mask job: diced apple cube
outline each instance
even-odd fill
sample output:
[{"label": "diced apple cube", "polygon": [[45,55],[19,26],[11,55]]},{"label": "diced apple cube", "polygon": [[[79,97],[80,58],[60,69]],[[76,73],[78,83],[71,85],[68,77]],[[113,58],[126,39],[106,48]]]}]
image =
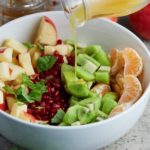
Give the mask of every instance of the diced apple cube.
[{"label": "diced apple cube", "polygon": [[2,91],[0,89],[0,104],[3,104],[4,102],[4,95]]},{"label": "diced apple cube", "polygon": [[40,52],[35,52],[32,57],[32,64],[35,69],[37,66],[37,60],[40,58],[41,54]]},{"label": "diced apple cube", "polygon": [[0,61],[8,62],[12,62],[13,49],[11,48],[1,47],[0,50]]},{"label": "diced apple cube", "polygon": [[49,120],[45,121],[41,120],[36,120],[36,122],[34,123],[41,124],[48,124]]},{"label": "diced apple cube", "polygon": [[44,53],[47,55],[53,55],[53,54],[56,50],[56,46],[45,46],[44,49]]},{"label": "diced apple cube", "polygon": [[25,70],[26,74],[30,76],[30,75],[34,75],[35,74],[31,61],[31,57],[29,53],[22,53],[24,54],[20,54],[19,57],[19,62],[21,65]]},{"label": "diced apple cube", "polygon": [[10,72],[10,80],[16,80],[21,74],[25,73],[25,69],[17,65],[11,64],[9,64]]},{"label": "diced apple cube", "polygon": [[5,87],[5,83],[2,81],[0,81],[0,90],[4,91],[3,90],[4,85]]},{"label": "diced apple cube", "polygon": [[63,44],[59,45],[58,46],[57,44],[56,49],[59,53],[60,55],[67,56],[65,55],[69,56],[72,50],[69,48],[70,46]]},{"label": "diced apple cube", "polygon": [[0,110],[6,111],[6,106],[4,98],[4,95],[2,91],[0,89]]},{"label": "diced apple cube", "polygon": [[17,117],[19,117],[22,112],[27,112],[27,105],[23,103],[19,102],[17,102],[13,104],[11,111],[11,115]]},{"label": "diced apple cube", "polygon": [[36,122],[36,118],[30,114],[26,112],[24,112],[24,111],[20,113],[19,118],[23,120],[28,122],[35,123]]},{"label": "diced apple cube", "polygon": [[66,56],[63,56],[64,63],[68,64],[68,60],[67,60]]},{"label": "diced apple cube", "polygon": [[40,52],[36,44],[33,48],[29,49],[30,56],[32,57],[35,52]]},{"label": "diced apple cube", "polygon": [[10,78],[10,72],[9,67],[9,63],[5,62],[0,62],[0,80],[5,81],[9,80]]},{"label": "diced apple cube", "polygon": [[15,57],[12,58],[12,63],[16,65],[19,65],[18,59]]},{"label": "diced apple cube", "polygon": [[6,98],[8,108],[11,113],[12,108],[14,104],[14,103],[18,102],[17,101],[14,97],[8,96]]},{"label": "diced apple cube", "polygon": [[37,35],[37,38],[35,39],[35,43],[38,43],[46,45],[56,45],[57,41],[57,33],[56,28],[53,22],[47,17],[43,17],[40,24]]},{"label": "diced apple cube", "polygon": [[12,39],[7,39],[3,42],[3,46],[11,48],[13,48],[14,52],[19,53],[19,54],[27,52],[28,48],[25,46],[20,42],[16,40]]}]

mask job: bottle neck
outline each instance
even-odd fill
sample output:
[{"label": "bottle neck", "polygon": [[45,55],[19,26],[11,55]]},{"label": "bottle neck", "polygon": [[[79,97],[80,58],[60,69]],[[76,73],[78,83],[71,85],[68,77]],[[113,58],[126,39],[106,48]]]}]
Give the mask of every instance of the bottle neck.
[{"label": "bottle neck", "polygon": [[85,23],[88,19],[88,14],[86,0],[61,0],[62,4],[62,6],[67,17],[71,23],[75,26],[81,26],[85,24]]}]

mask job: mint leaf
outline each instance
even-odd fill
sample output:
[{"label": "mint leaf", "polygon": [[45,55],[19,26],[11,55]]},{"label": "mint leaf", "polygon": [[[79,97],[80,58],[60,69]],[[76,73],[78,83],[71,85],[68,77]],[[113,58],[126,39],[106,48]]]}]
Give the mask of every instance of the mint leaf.
[{"label": "mint leaf", "polygon": [[14,95],[16,98],[16,95],[14,91],[10,86],[6,85],[7,86],[3,87],[4,90],[10,94]]},{"label": "mint leaf", "polygon": [[37,89],[41,91],[42,93],[47,92],[46,85],[45,87],[45,82],[43,81],[42,80],[34,84],[32,80],[25,74],[23,74],[22,77],[22,83],[29,87],[29,88],[33,90]]},{"label": "mint leaf", "polygon": [[25,88],[27,88],[23,85],[21,85],[16,91],[17,99],[22,102],[26,103],[27,102],[32,102],[32,101],[29,96],[28,93],[27,93]]},{"label": "mint leaf", "polygon": [[43,45],[39,44],[37,45],[40,51],[44,51],[44,49]]},{"label": "mint leaf", "polygon": [[36,89],[37,90],[32,90],[29,94],[30,100],[33,101],[41,101],[42,96],[42,92],[41,91]]},{"label": "mint leaf", "polygon": [[29,94],[28,95],[28,96],[31,102],[32,101],[40,101],[42,97],[42,94],[46,92],[47,92],[47,87],[46,89],[45,82],[44,81],[40,81],[36,83],[33,83],[31,79],[25,74],[23,74],[22,77],[22,83],[25,85],[31,90]]},{"label": "mint leaf", "polygon": [[38,72],[46,71],[52,67],[55,63],[57,59],[55,58],[57,57],[51,56],[42,56],[44,57],[40,57],[37,62],[37,66]]},{"label": "mint leaf", "polygon": [[22,74],[22,83],[26,85],[27,86],[32,89],[34,87],[34,83],[32,81],[26,74]]},{"label": "mint leaf", "polygon": [[36,89],[37,89],[41,91],[43,93],[47,92],[47,87],[46,89],[45,82],[44,81],[40,81],[38,82],[31,88]]},{"label": "mint leaf", "polygon": [[57,124],[62,122],[63,118],[65,114],[65,112],[61,109],[60,108],[51,120],[51,123]]},{"label": "mint leaf", "polygon": [[34,46],[35,45],[29,42],[26,42],[22,44],[27,47],[29,49],[33,48]]}]

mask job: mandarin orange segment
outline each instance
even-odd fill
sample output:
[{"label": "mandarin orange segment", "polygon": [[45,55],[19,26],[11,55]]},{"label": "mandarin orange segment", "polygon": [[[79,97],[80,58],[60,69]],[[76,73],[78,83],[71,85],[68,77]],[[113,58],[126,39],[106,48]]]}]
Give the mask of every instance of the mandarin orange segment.
[{"label": "mandarin orange segment", "polygon": [[114,83],[116,84],[112,84],[112,88],[114,92],[115,91],[120,97],[122,95],[123,89],[120,88],[118,84]]},{"label": "mandarin orange segment", "polygon": [[130,48],[125,48],[123,51],[123,55],[125,62],[124,71],[124,75],[133,75],[137,76],[141,74],[143,68],[143,64],[142,59],[139,55],[134,49]]},{"label": "mandarin orange segment", "polygon": [[117,74],[115,78],[116,82],[121,89],[123,90],[124,81],[124,77],[122,73],[121,72]]},{"label": "mandarin orange segment", "polygon": [[122,69],[124,65],[124,60],[122,54],[122,52],[117,49],[112,49],[109,54],[110,59],[112,63],[111,74],[112,75],[114,75]]},{"label": "mandarin orange segment", "polygon": [[142,91],[142,87],[140,82],[137,77],[136,77],[133,75],[128,75],[124,77],[124,89],[122,94],[119,100],[119,104],[125,103],[129,103],[132,104],[136,102],[141,95]]},{"label": "mandarin orange segment", "polygon": [[109,115],[109,117],[112,117],[117,115],[125,111],[130,107],[133,105],[129,104],[121,104],[119,105],[118,105],[113,109]]},{"label": "mandarin orange segment", "polygon": [[101,96],[102,96],[111,91],[111,89],[109,85],[100,83],[98,84],[93,87],[91,91],[95,92]]}]

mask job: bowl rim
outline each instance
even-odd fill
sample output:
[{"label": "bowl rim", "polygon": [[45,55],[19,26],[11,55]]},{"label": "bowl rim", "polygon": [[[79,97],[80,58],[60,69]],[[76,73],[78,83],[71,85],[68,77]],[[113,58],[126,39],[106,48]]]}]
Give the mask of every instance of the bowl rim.
[{"label": "bowl rim", "polygon": [[[128,113],[133,112],[131,111],[137,107],[137,106],[141,104],[143,100],[147,97],[149,92],[150,92],[150,82],[149,82],[143,94],[142,95],[134,105],[127,110],[111,118],[109,118],[105,120],[100,122],[96,122],[88,124],[76,126],[59,126],[45,125],[33,123],[28,122],[15,117],[1,110],[0,111],[0,115],[2,115],[7,118],[18,123],[32,127],[34,127],[44,129],[62,130],[67,130],[78,129],[94,127],[107,124],[120,118],[121,117],[125,116]],[[121,25],[106,18],[100,18],[100,20],[110,24],[117,27],[126,32],[134,39],[143,47],[145,54],[146,52],[148,56],[150,59],[150,53],[148,49],[144,43],[133,33],[129,30]],[[35,16],[39,16],[40,17],[42,15],[56,14],[61,15],[65,12],[61,11],[50,11],[52,12],[46,11],[48,12],[43,12],[32,14],[25,16],[19,18],[11,21],[1,26],[0,29],[1,30],[9,25],[10,26],[12,24],[17,24],[15,23],[25,20],[23,19],[31,18]]]}]

